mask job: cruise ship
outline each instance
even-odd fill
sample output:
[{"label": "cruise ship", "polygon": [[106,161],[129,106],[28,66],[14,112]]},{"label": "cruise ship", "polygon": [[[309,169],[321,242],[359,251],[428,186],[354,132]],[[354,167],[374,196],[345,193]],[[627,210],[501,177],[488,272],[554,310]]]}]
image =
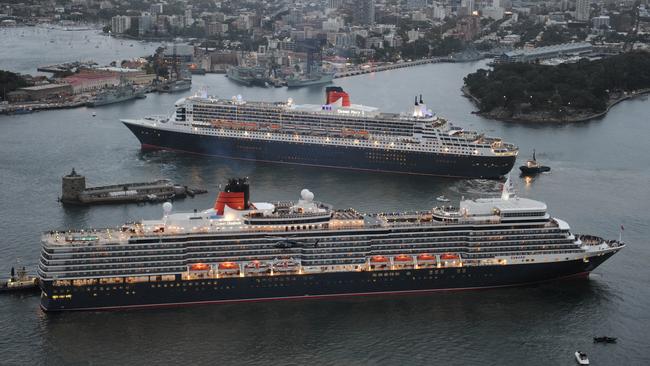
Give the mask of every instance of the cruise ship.
[{"label": "cruise ship", "polygon": [[455,177],[496,179],[505,176],[513,167],[518,151],[517,147],[498,138],[488,137],[481,133],[465,130],[437,116],[427,107],[422,98],[416,98],[411,113],[381,113],[377,108],[350,103],[350,96],[339,87],[327,87],[325,104],[296,105],[292,100],[274,103],[245,101],[241,96],[225,99],[210,97],[205,93],[180,99],[175,104],[174,111],[168,116],[152,116],[141,119],[127,119],[121,120],[139,140],[143,149],[166,149],[226,158],[360,170]]},{"label": "cruise ship", "polygon": [[596,236],[573,234],[565,221],[550,216],[544,203],[516,196],[507,183],[500,197],[461,200],[458,207],[443,206],[424,211],[364,213],[351,209],[335,209],[330,205],[315,200],[312,191],[303,189],[296,201],[251,202],[247,179],[233,179],[222,189],[212,209],[176,214],[170,202],[163,204],[163,218],[130,223],[106,229],[48,231],[43,234],[41,255],[38,270],[42,309],[46,311],[129,309],[230,302],[393,294],[399,295],[437,291],[503,287],[529,284],[571,277],[584,277],[625,246],[621,240],[607,240]]}]

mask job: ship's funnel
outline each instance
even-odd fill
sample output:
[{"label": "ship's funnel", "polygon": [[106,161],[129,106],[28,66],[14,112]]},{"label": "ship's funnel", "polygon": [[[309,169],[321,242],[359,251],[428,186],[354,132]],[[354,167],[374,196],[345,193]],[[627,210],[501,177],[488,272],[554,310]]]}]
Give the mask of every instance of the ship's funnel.
[{"label": "ship's funnel", "polygon": [[341,99],[340,105],[344,107],[350,107],[350,99],[348,94],[340,87],[326,87],[326,104],[331,105],[336,104]]},{"label": "ship's funnel", "polygon": [[225,187],[218,195],[214,208],[218,215],[223,215],[225,207],[227,206],[232,209],[239,210],[249,209],[249,186],[247,178],[234,178],[229,180],[228,184]]}]

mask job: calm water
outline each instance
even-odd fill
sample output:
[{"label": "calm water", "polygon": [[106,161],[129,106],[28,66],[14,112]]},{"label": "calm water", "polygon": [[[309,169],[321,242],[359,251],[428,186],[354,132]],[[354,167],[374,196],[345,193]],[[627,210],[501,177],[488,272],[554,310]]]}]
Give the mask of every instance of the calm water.
[{"label": "calm water", "polygon": [[[545,200],[552,214],[568,221],[576,232],[617,238],[619,225],[623,223],[628,247],[596,270],[588,281],[572,281],[520,288],[402,297],[225,305],[162,310],[102,313],[42,314],[35,295],[4,295],[0,297],[0,364],[92,365],[171,364],[192,361],[201,364],[403,364],[574,365],[573,353],[577,348],[587,352],[594,365],[644,365],[650,363],[650,290],[648,205],[650,201],[650,169],[646,158],[650,152],[649,100],[639,99],[619,104],[602,120],[566,126],[525,126],[486,120],[470,114],[474,106],[459,94],[463,76],[484,64],[431,65],[340,80],[335,82],[349,92],[353,101],[397,112],[409,108],[415,94],[421,94],[432,108],[460,125],[500,136],[521,146],[523,162],[536,147],[539,159],[554,169],[529,184],[517,178],[520,195]],[[168,178],[184,184],[209,188],[210,194],[174,203],[176,210],[211,207],[217,185],[232,176],[250,176],[254,200],[295,199],[302,188],[310,188],[319,199],[341,207],[355,207],[363,211],[430,208],[441,193],[453,199],[496,192],[499,183],[366,173],[218,160],[165,152],[141,153],[136,139],[117,119],[168,110],[179,95],[149,95],[147,99],[89,110],[85,108],[0,117],[0,271],[7,271],[17,260],[33,269],[39,254],[39,232],[53,228],[115,226],[129,220],[159,217],[163,212],[157,204],[65,209],[55,200],[60,194],[60,178],[74,167],[93,184]],[[291,97],[298,102],[321,103],[322,88],[295,90],[246,88],[233,84],[220,74],[194,77],[194,89],[207,85],[211,94],[227,97],[240,94],[249,99],[282,100]],[[0,56],[0,66],[44,63],[25,53],[10,59]],[[617,345],[592,345],[591,336],[604,334],[619,337]]]}]

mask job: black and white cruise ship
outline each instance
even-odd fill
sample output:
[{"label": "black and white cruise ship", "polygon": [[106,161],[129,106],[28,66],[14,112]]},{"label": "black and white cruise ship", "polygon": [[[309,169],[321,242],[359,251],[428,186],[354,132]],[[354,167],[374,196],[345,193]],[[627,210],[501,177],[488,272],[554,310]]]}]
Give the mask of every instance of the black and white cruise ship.
[{"label": "black and white cruise ship", "polygon": [[52,231],[44,234],[38,273],[42,290],[41,307],[46,311],[120,309],[263,300],[327,298],[341,296],[420,293],[433,291],[487,288],[521,285],[586,275],[625,246],[622,242],[589,235],[574,235],[565,221],[549,216],[544,203],[512,195],[507,183],[501,197],[460,201],[459,207],[436,207],[429,211],[364,214],[351,209],[335,210],[330,205],[315,201],[313,193],[305,189],[296,202],[250,203],[248,183],[244,180],[232,180],[219,195],[214,207],[201,212],[173,213],[171,203],[164,203],[162,219],[132,223],[116,228],[79,231]]},{"label": "black and white cruise ship", "polygon": [[423,100],[416,97],[412,112],[399,114],[380,112],[377,108],[350,103],[350,97],[339,87],[328,87],[324,105],[297,105],[291,100],[273,103],[245,101],[240,96],[229,99],[220,99],[204,95],[182,98],[176,102],[174,111],[168,116],[155,116],[134,120],[127,119],[121,120],[139,140],[143,149],[166,149],[226,158],[372,171],[473,178],[499,178],[511,171],[519,148],[498,138],[487,137],[477,132],[464,130],[437,116],[426,106]]}]

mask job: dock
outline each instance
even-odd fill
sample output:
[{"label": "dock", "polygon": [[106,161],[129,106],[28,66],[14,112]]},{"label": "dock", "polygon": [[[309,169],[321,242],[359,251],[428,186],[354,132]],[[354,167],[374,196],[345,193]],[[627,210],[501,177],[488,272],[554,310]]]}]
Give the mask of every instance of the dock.
[{"label": "dock", "polygon": [[207,190],[179,185],[173,183],[167,179],[163,179],[147,182],[124,183],[102,186],[90,187],[86,187],[85,177],[77,173],[73,168],[72,172],[62,178],[62,194],[59,200],[65,204],[81,205],[104,204],[136,203],[149,202],[158,202],[184,198],[188,196],[193,197],[198,194],[207,193]]},{"label": "dock", "polygon": [[448,57],[432,57],[434,58],[429,58],[412,61],[397,63],[385,64],[377,66],[372,66],[365,68],[357,68],[350,70],[339,72],[335,74],[334,78],[343,78],[353,76],[397,69],[411,67],[428,64],[446,62],[455,62],[452,58]]}]

